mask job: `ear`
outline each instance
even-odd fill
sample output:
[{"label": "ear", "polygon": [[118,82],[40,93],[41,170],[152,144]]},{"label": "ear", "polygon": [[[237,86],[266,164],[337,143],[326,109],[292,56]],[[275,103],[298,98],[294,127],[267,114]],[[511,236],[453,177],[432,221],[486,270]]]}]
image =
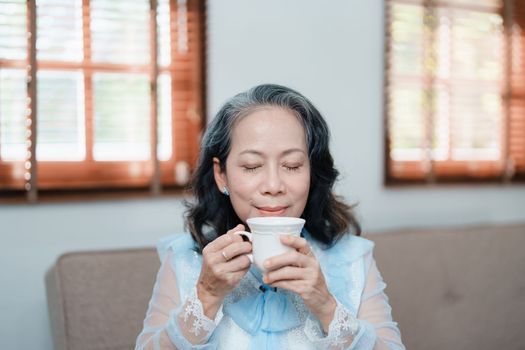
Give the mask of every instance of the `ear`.
[{"label": "ear", "polygon": [[222,193],[225,186],[227,186],[227,178],[226,173],[222,171],[220,161],[217,157],[213,157],[213,162],[214,178],[220,192]]}]

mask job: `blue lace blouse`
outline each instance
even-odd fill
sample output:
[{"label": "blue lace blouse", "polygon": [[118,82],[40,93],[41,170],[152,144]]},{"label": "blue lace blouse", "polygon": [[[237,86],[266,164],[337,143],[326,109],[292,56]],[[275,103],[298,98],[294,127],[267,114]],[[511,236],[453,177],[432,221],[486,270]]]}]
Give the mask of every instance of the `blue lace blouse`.
[{"label": "blue lace blouse", "polygon": [[155,349],[356,349],[362,350],[381,349],[404,349],[397,324],[392,320],[391,308],[384,290],[386,286],[378,270],[372,255],[374,244],[370,240],[347,234],[335,245],[326,249],[303,230],[303,236],[308,240],[325,276],[328,288],[337,301],[337,308],[326,335],[319,322],[308,309],[297,294],[281,289],[274,290],[263,283],[261,274],[254,265],[243,278],[237,288],[226,297],[214,321],[203,314],[202,305],[196,295],[195,287],[202,264],[202,256],[194,250],[195,244],[189,234],[170,236],[160,241],[157,248],[161,264],[142,330],[137,339],[136,350]]}]

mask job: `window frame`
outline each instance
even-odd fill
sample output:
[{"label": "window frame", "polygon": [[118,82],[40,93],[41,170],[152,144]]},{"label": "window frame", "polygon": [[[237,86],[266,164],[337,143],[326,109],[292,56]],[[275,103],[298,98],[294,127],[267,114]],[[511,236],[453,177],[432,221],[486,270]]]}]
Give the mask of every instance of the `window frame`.
[{"label": "window frame", "polygon": [[[127,64],[97,63],[91,61],[90,0],[82,0],[83,60],[79,63],[44,60],[37,61],[36,55],[36,0],[27,0],[27,31],[35,35],[28,35],[27,60],[14,60],[0,59],[0,68],[10,68],[27,69],[28,76],[27,89],[31,124],[29,128],[31,145],[28,149],[30,157],[24,161],[0,161],[0,198],[32,202],[37,202],[40,194],[49,194],[53,197],[69,192],[75,195],[111,192],[116,193],[147,193],[157,195],[164,191],[170,193],[181,193],[195,165],[199,149],[199,137],[206,122],[205,95],[205,0],[169,1],[170,42],[171,60],[169,66],[160,66],[158,61],[157,0],[149,0],[150,58],[150,64]],[[144,73],[149,75],[150,93],[150,159],[142,161],[94,161],[93,156],[93,74],[100,72]],[[36,70],[80,71],[84,76],[84,99],[86,158],[82,161],[36,161],[36,107],[38,97],[36,93]],[[157,80],[160,75],[168,73],[171,78],[171,157],[167,160],[159,160],[157,154],[158,124],[157,97]],[[182,53],[177,50],[177,12],[183,4],[188,28],[187,37],[188,49]],[[12,175],[24,173],[24,177]]]},{"label": "window frame", "polygon": [[[391,84],[390,80],[391,38],[391,3],[417,5],[422,7],[429,6],[439,7],[447,5],[447,1],[421,0],[385,0],[384,5],[385,31],[384,48],[383,129],[383,139],[384,143],[383,162],[384,171],[383,182],[384,186],[389,187],[449,185],[486,184],[521,185],[525,184],[525,172],[515,172],[513,168],[509,154],[510,110],[510,102],[512,94],[512,87],[510,83],[513,33],[514,15],[512,5],[513,0],[502,0],[502,6],[497,9],[503,20],[504,51],[503,74],[506,78],[502,93],[503,109],[503,131],[502,144],[503,160],[440,160],[436,161],[429,155],[424,160],[395,160],[391,158],[391,142],[389,130],[390,116],[389,102]],[[454,8],[473,10],[487,9],[475,5],[453,5]],[[525,40],[522,36],[523,45],[525,45]],[[420,76],[424,78],[424,71]],[[431,115],[424,118],[429,119]]]}]

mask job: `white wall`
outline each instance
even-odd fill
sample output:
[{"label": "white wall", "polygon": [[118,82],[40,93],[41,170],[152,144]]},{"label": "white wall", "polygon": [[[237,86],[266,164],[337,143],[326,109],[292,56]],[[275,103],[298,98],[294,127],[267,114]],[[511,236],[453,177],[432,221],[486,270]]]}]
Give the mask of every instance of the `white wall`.
[{"label": "white wall", "polygon": [[49,350],[53,349],[48,320],[44,281],[44,274],[60,254],[69,251],[145,246],[151,246],[161,237],[184,230],[181,215],[183,207],[179,200],[167,199],[158,199],[145,201],[113,201],[101,203],[79,203],[13,206],[0,206],[0,237],[1,241],[0,264],[0,348],[18,350]]},{"label": "white wall", "polygon": [[[454,225],[525,221],[525,196],[525,188],[493,186],[453,186],[433,188],[385,189],[382,185],[382,103],[382,8],[383,0],[333,0],[328,2],[295,0],[212,0],[209,5],[208,98],[210,115],[216,111],[226,98],[258,83],[271,82],[284,84],[299,90],[312,100],[325,115],[332,130],[332,151],[342,176],[337,188],[349,201],[359,201],[358,214],[366,230],[443,225]],[[182,206],[178,198],[149,200],[128,200],[103,202],[0,206],[0,236],[2,244],[0,251],[0,338],[3,349],[52,349],[43,281],[45,272],[58,255],[66,251],[151,245],[162,236],[182,230]]]},{"label": "white wall", "polygon": [[209,43],[209,108],[215,112],[226,98],[253,85],[266,82],[280,83],[294,88],[306,95],[324,114],[332,130],[332,152],[342,175],[337,191],[349,200],[360,202],[358,213],[366,230],[385,229],[410,226],[475,224],[493,222],[525,221],[525,186],[440,186],[436,188],[386,189],[382,186],[383,172],[383,99],[382,95],[383,77],[383,1],[332,0],[327,2],[294,0],[290,1],[242,1],[230,0],[210,2]]}]

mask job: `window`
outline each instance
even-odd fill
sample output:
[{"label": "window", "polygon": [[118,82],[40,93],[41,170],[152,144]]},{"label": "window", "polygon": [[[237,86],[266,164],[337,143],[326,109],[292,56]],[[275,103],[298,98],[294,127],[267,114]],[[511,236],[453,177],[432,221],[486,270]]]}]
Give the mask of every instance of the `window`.
[{"label": "window", "polygon": [[36,200],[38,191],[76,189],[149,188],[157,194],[161,187],[182,185],[187,182],[197,156],[199,135],[202,128],[204,111],[203,54],[204,17],[203,0],[0,0],[0,193],[26,193],[31,200]]},{"label": "window", "polygon": [[386,0],[385,146],[386,184],[484,181],[513,182],[524,181],[525,175],[525,2],[518,0]]}]

